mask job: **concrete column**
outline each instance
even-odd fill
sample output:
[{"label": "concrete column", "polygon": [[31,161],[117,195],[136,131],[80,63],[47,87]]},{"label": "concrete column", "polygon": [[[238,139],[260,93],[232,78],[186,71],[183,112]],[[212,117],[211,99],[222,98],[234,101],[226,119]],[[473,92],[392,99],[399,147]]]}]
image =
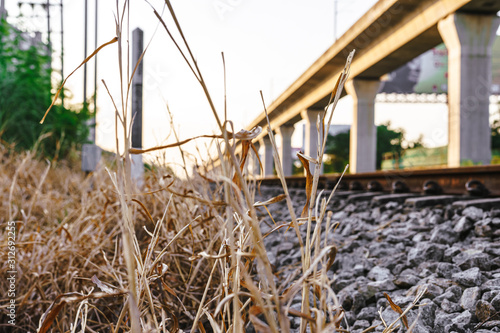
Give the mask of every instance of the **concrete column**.
[{"label": "concrete column", "polygon": [[345,83],[346,92],[353,97],[353,121],[350,134],[350,154],[349,161],[351,173],[372,172],[376,170],[376,128],[374,122],[374,108],[375,98],[381,84],[379,80],[369,80],[355,79]]},{"label": "concrete column", "polygon": [[133,148],[142,148],[143,114],[143,59],[140,59],[144,49],[143,42],[143,32],[140,28],[136,28],[132,34],[132,68],[135,68],[136,64],[141,60],[139,64],[132,80],[132,116],[134,117],[134,121],[132,125],[131,142]]},{"label": "concrete column", "polygon": [[82,171],[88,172],[92,172],[96,170],[97,165],[100,160],[102,152],[101,148],[94,143],[90,144],[83,144],[82,147],[82,164],[81,162]]},{"label": "concrete column", "polygon": [[457,167],[467,162],[489,164],[491,160],[491,137],[489,123],[489,100],[491,81],[492,46],[500,20],[496,15],[489,15],[454,13],[439,22],[438,29],[448,50],[448,91],[449,125],[448,162],[449,167]]},{"label": "concrete column", "polygon": [[263,172],[262,176],[273,176],[273,149],[270,138],[267,136],[263,138],[262,138],[260,142],[260,147],[262,147],[263,151],[262,158],[261,156],[261,160],[263,167]]},{"label": "concrete column", "polygon": [[[259,160],[260,156],[255,156],[255,155],[252,149],[249,153],[250,157],[249,168],[251,168],[251,170],[249,170],[253,176],[258,176],[260,173],[260,167]],[[253,146],[254,145],[257,152],[259,152],[261,146],[259,141],[253,142]]]},{"label": "concrete column", "polygon": [[[317,160],[318,154],[318,140],[319,136],[318,131],[316,126],[317,124],[318,117],[323,110],[321,109],[308,109],[302,111],[301,114],[302,119],[305,120],[304,141],[304,154],[313,158]],[[311,162],[310,167],[311,173],[314,173],[315,165]]]},{"label": "concrete column", "polygon": [[291,140],[294,129],[294,125],[281,125],[277,130],[277,135],[279,135],[281,139],[280,151],[279,151],[282,164],[283,171],[285,176],[292,176],[292,151]]},{"label": "concrete column", "polygon": [[[132,114],[134,118],[132,126],[131,145],[135,148],[142,148],[143,116],[143,60],[140,58],[143,52],[143,32],[140,28],[136,28],[132,34],[132,66],[135,67],[137,63],[141,59],[134,76],[132,80]],[[131,171],[132,177],[140,189],[144,182],[144,168],[142,155],[132,155],[131,161],[132,160]]]}]

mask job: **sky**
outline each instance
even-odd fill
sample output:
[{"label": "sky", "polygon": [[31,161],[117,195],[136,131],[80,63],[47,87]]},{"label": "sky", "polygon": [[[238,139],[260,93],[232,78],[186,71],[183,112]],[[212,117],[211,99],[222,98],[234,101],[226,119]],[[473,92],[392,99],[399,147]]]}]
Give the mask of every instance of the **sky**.
[{"label": "sky", "polygon": [[[227,96],[228,118],[232,120],[236,131],[247,126],[263,109],[260,93],[261,89],[267,106],[304,72],[334,41],[334,0],[272,0],[171,0],[186,37],[207,83],[219,114],[223,115],[224,97],[224,71],[221,55],[224,51],[227,79]],[[130,32],[139,26],[144,32],[145,45],[150,43],[144,59],[144,125],[143,146],[147,148],[176,141],[172,133],[166,104],[173,115],[173,123],[180,139],[216,132],[217,126],[201,88],[153,13],[152,6],[162,13],[164,0],[131,0],[130,5]],[[408,139],[414,140],[423,132],[426,145],[439,146],[447,143],[447,111],[446,106],[377,104],[375,118],[377,124],[391,121],[393,127],[405,128]],[[105,81],[117,104],[121,98],[116,44],[102,50],[98,56],[98,84],[97,89],[98,103],[96,140],[98,145],[108,150],[115,150],[113,105],[101,81]],[[84,32],[84,1],[64,0],[64,74],[69,74],[84,58],[83,40]],[[47,29],[46,13],[41,7],[24,5],[18,8],[16,0],[6,0],[10,21],[28,30],[41,30],[45,33]],[[374,0],[337,0],[337,38],[341,35],[377,1]],[[98,45],[115,37],[116,1],[99,0]],[[60,6],[51,7],[52,37],[54,53],[53,68],[60,69]],[[339,104],[334,116],[334,124],[349,124],[352,120],[352,100],[347,96]],[[79,70],[66,84],[73,96],[69,103],[82,103],[83,71]],[[95,0],[88,0],[89,14],[88,55],[94,48]],[[88,67],[88,97],[93,94],[94,64],[91,60]],[[297,124],[292,144],[300,147],[302,138],[301,125]],[[166,152],[167,161],[179,161],[178,150]],[[173,24],[166,9],[163,16],[168,26],[173,30]],[[188,144],[185,149],[196,155],[195,144]],[[16,18],[21,10],[24,17]],[[204,143],[199,141],[202,152]],[[432,118],[432,125],[427,121]]]}]

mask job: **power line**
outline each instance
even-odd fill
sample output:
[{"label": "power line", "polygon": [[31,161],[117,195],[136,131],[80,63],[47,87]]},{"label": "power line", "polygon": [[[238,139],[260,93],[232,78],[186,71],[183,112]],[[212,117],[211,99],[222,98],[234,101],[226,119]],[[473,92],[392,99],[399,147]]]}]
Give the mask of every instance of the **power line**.
[{"label": "power line", "polygon": [[[22,7],[25,5],[31,6],[33,11],[36,7],[40,7],[46,11],[47,27],[47,47],[49,59],[50,68],[52,69],[52,44],[51,35],[52,31],[51,18],[50,8],[56,6],[60,7],[61,22],[60,23],[61,48],[60,53],[61,69],[61,73],[62,81],[64,78],[64,73],[63,69],[64,63],[64,39],[63,10],[63,1],[61,0],[59,4],[52,3],[48,0],[42,2],[28,1],[18,1],[19,13],[22,14]],[[64,92],[61,96],[62,102],[64,98]]]}]

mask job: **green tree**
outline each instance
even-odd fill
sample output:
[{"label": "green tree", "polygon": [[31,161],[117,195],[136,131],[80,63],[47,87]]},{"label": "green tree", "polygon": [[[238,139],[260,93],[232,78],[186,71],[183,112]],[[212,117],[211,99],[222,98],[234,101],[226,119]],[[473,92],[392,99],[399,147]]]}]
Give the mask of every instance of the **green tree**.
[{"label": "green tree", "polygon": [[425,148],[425,146],[423,140],[423,134],[420,134],[418,138],[414,141],[408,142],[408,146],[407,149],[420,148]]},{"label": "green tree", "polygon": [[324,173],[337,172],[342,172],[347,164],[349,163],[349,156],[350,134],[350,130],[347,132],[338,133],[336,136],[328,135],[325,149],[325,153],[329,155],[325,162],[324,167]]},{"label": "green tree", "polygon": [[20,150],[31,149],[42,134],[48,135],[40,144],[39,153],[47,157],[53,158],[64,157],[70,152],[71,148],[76,148],[86,140],[88,132],[85,122],[89,117],[89,113],[85,111],[77,111],[64,108],[60,105],[56,105],[47,118],[44,125],[39,124],[44,112],[50,104],[52,99],[51,71],[45,45],[30,45],[30,41],[25,38],[21,32],[13,28],[4,19],[0,24],[0,139]]},{"label": "green tree", "polygon": [[[325,163],[325,172],[342,172],[349,160],[350,130],[347,132],[340,133],[334,136],[328,135],[325,151],[325,153],[330,155],[327,163]],[[376,168],[380,170],[383,156],[386,153],[391,152],[398,156],[401,156],[403,149],[401,145],[404,139],[404,131],[400,129],[390,129],[391,124],[388,121],[387,123],[377,126]]]},{"label": "green tree", "polygon": [[491,143],[491,148],[494,150],[500,150],[500,119],[495,119],[491,127],[491,136],[492,134]]},{"label": "green tree", "polygon": [[401,129],[390,129],[391,124],[388,121],[387,123],[377,126],[377,143],[376,164],[376,168],[380,170],[382,163],[384,153],[393,153],[396,157],[400,157],[404,150],[402,146],[402,143],[404,139],[404,131]]}]

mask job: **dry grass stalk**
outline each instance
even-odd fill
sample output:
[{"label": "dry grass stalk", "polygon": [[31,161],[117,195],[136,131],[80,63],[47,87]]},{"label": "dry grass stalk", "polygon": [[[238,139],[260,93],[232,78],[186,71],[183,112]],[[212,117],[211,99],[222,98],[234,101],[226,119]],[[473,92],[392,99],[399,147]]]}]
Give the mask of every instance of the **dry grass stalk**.
[{"label": "dry grass stalk", "polygon": [[[177,143],[142,151],[130,147],[130,117],[128,110],[130,83],[137,64],[131,74],[128,56],[122,49],[128,35],[128,1],[117,7],[117,34],[116,41],[120,71],[121,97],[113,100],[116,122],[123,127],[124,150],[117,144],[117,151],[123,151],[87,178],[73,168],[63,164],[55,168],[33,158],[34,152],[17,155],[0,146],[0,188],[3,198],[0,208],[0,222],[16,221],[18,234],[17,269],[20,273],[17,301],[20,310],[29,315],[19,318],[19,326],[31,331],[126,331],[177,332],[180,328],[200,332],[243,332],[250,325],[260,332],[290,332],[290,316],[301,318],[301,332],[347,332],[343,310],[330,286],[332,281],[327,274],[335,259],[337,249],[328,236],[336,228],[327,209],[331,194],[327,201],[317,189],[326,139],[324,128],[330,125],[333,112],[349,73],[351,54],[332,94],[330,115],[325,125],[325,113],[317,120],[320,137],[318,156],[302,156],[306,162],[313,161],[315,166],[307,192],[309,200],[302,219],[297,218],[287,187],[271,127],[267,130],[273,144],[273,154],[284,194],[261,202],[255,200],[256,183],[245,167],[251,154],[257,153],[251,142],[260,132],[260,128],[235,133],[224,109],[224,123],[220,120],[200,71],[169,0],[166,4],[187,53],[183,51],[159,13],[154,13],[181,53],[206,95],[221,133],[208,136],[215,139],[221,163],[220,171],[201,172],[181,181],[163,167],[155,165],[146,175],[143,188],[139,191],[131,179],[129,154],[183,146],[175,132]],[[286,277],[275,271],[269,261],[256,208],[266,206],[285,199],[292,219],[276,226],[271,232],[285,232],[292,226],[300,246],[302,267]],[[235,156],[236,140],[243,140],[246,148],[240,159]],[[302,311],[291,309],[290,305],[295,295],[301,295]],[[305,243],[298,224],[308,223]],[[387,333],[395,327],[394,323],[386,327]]]}]

